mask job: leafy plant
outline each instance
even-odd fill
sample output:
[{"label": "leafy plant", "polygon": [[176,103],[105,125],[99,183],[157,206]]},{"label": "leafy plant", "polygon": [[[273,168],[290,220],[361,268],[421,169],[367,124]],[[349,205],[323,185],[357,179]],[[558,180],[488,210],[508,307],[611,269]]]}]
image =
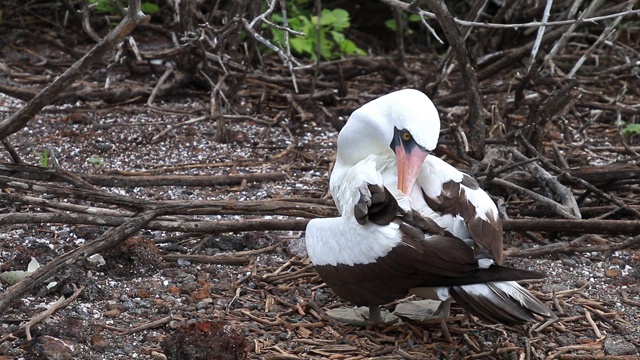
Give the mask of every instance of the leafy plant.
[{"label": "leafy plant", "polygon": [[95,155],[91,155],[86,161],[92,165],[95,165],[100,166],[106,164],[106,161],[102,157]]},{"label": "leafy plant", "polygon": [[622,129],[622,133],[624,136],[639,135],[640,135],[640,124],[626,124],[626,126]]},{"label": "leafy plant", "polygon": [[41,153],[35,150],[34,149],[33,154],[37,157],[41,167],[46,168],[48,168],[49,160],[49,149],[46,149]]},{"label": "leafy plant", "polygon": [[[337,8],[332,10],[327,9],[323,9],[320,18],[320,33],[318,38],[318,17],[299,10],[297,6],[291,6],[290,10],[293,16],[288,19],[288,24],[291,29],[304,33],[307,36],[301,37],[292,37],[289,41],[293,52],[303,56],[308,56],[315,61],[317,57],[318,40],[319,42],[319,51],[321,57],[328,60],[343,57],[341,56],[354,54],[361,55],[367,54],[352,41],[346,38],[344,32],[350,25],[350,19],[349,14],[346,10]],[[284,44],[284,30],[282,30],[271,27],[271,31],[275,41]],[[283,20],[282,15],[278,14],[274,14],[270,17],[272,22],[282,24]]]}]

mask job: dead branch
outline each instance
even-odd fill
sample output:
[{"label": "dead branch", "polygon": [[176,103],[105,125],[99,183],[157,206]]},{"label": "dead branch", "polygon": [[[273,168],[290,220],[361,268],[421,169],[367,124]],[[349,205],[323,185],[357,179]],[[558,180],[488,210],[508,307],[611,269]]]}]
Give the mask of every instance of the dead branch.
[{"label": "dead branch", "polygon": [[59,309],[64,302],[65,298],[66,297],[62,296],[46,310],[31,318],[24,327],[25,332],[27,340],[32,340],[31,331],[31,327],[44,319],[52,314]]},{"label": "dead branch", "polygon": [[149,21],[149,17],[142,13],[140,0],[129,0],[128,9],[126,15],[116,28],[110,32],[94,47],[84,56],[58,77],[49,85],[34,97],[23,107],[11,116],[0,123],[0,139],[3,139],[23,128],[40,110],[54,99],[72,83],[88,70],[90,66],[101,59],[108,51],[112,49],[126,37],[138,24]]},{"label": "dead branch", "polygon": [[0,163],[0,175],[30,180],[64,182],[69,182],[69,174],[96,186],[113,187],[136,187],[159,186],[186,186],[203,187],[240,185],[243,181],[250,182],[277,181],[286,179],[287,175],[283,173],[260,173],[229,175],[156,175],[138,174],[130,172],[125,175],[110,174],[106,175],[86,174],[59,171],[58,169],[51,169],[21,164]]},{"label": "dead branch", "polygon": [[517,249],[505,251],[505,256],[510,257],[538,257],[551,254],[568,253],[602,252],[601,253],[621,250],[629,248],[640,244],[640,236],[637,236],[621,242],[613,242],[608,244],[598,245],[583,245],[582,243],[585,239],[585,237],[581,237],[572,241],[539,246],[527,249]]},{"label": "dead branch", "polygon": [[[571,80],[554,94],[550,96],[539,106],[535,106],[530,113],[528,119],[527,126],[524,131],[525,132],[524,137],[537,149],[541,149],[544,138],[544,130],[547,123],[557,114],[561,113],[564,108],[572,101],[571,91],[577,83],[575,80]],[[517,94],[516,98],[523,96]],[[520,88],[524,91],[523,87]]]},{"label": "dead branch", "polygon": [[135,333],[149,329],[160,327],[167,324],[176,318],[172,315],[160,319],[151,322],[136,326],[132,328],[121,331],[121,335],[126,335]]},{"label": "dead branch", "polygon": [[[267,215],[272,216],[276,215],[308,218],[321,216],[322,217],[337,216],[337,211],[331,202],[311,202],[315,199],[288,199],[253,201],[182,200],[156,201],[140,199],[137,204],[141,208],[156,209],[165,207],[174,209],[172,215]],[[66,211],[74,213],[86,214],[98,217],[102,216],[109,217],[130,217],[135,216],[135,212],[131,211],[73,204],[65,201],[58,201],[23,195],[19,193],[0,193],[0,199],[23,206],[35,206],[51,211]],[[115,202],[109,202],[109,193],[101,197],[103,203],[116,205],[126,201],[127,196],[115,195]],[[2,214],[1,217],[9,214]]]},{"label": "dead branch", "polygon": [[[587,57],[591,56],[594,50],[602,44],[615,30],[622,19],[622,17],[618,17],[608,24],[598,38],[590,47],[587,51],[583,53],[579,60],[576,63],[569,73],[567,74],[567,78],[569,79],[573,78],[575,74],[582,65],[586,61]],[[627,5],[627,10],[631,10],[635,4],[635,1],[630,1]]]},{"label": "dead branch", "polygon": [[[150,230],[178,232],[213,233],[250,231],[299,231],[304,230],[309,219],[253,219],[206,221],[188,221],[180,219],[173,220],[153,220],[141,227]],[[77,224],[101,226],[122,226],[133,220],[127,217],[107,216],[102,215],[98,216],[83,214],[53,213],[11,213],[7,214],[0,214],[0,225],[21,224],[57,223],[62,224]],[[185,209],[173,206],[165,210],[174,212]]]},{"label": "dead branch", "polygon": [[624,180],[635,179],[640,179],[640,167],[637,166],[612,164],[612,165],[589,166],[566,169],[565,171],[572,176],[580,179],[599,187],[608,185],[624,179]]},{"label": "dead branch", "polygon": [[605,220],[589,219],[581,220],[559,219],[502,219],[504,231],[519,231],[517,232],[532,231],[559,232],[568,233],[602,234],[621,235],[627,235],[640,233],[640,222],[632,220]]},{"label": "dead branch", "polygon": [[[518,62],[523,60],[526,56],[530,54],[534,45],[534,40],[528,43],[519,47],[508,50],[503,54],[498,54],[499,58],[491,62],[491,64],[479,70],[477,74],[478,81],[482,81],[490,78],[494,75]],[[565,29],[554,29],[556,30],[546,32],[541,41],[541,46],[549,44],[555,41],[563,35]]]},{"label": "dead branch", "polygon": [[532,50],[530,58],[529,64],[526,69],[525,76],[529,74],[533,64],[535,63],[536,57],[546,29],[546,26],[543,24],[548,22],[548,20],[553,2],[553,0],[547,0],[543,14],[542,21],[543,25],[539,27],[535,41]]}]

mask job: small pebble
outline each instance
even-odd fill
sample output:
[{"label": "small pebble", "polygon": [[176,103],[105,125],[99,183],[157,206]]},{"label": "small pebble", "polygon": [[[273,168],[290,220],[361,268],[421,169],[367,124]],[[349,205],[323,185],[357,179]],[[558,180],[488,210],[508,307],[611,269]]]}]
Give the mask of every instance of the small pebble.
[{"label": "small pebble", "polygon": [[605,276],[610,278],[620,276],[622,272],[621,271],[619,268],[610,268],[605,271]]},{"label": "small pebble", "polygon": [[626,340],[620,336],[608,336],[604,341],[604,348],[605,354],[613,356],[634,355],[638,354],[636,347],[630,342]]}]

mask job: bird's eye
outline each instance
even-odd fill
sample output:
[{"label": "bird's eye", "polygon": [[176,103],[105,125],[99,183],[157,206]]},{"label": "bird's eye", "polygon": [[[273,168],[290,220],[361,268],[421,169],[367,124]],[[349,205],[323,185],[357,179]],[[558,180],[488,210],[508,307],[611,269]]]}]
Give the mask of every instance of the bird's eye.
[{"label": "bird's eye", "polygon": [[411,140],[411,134],[407,131],[403,131],[401,135],[403,141],[407,141]]}]

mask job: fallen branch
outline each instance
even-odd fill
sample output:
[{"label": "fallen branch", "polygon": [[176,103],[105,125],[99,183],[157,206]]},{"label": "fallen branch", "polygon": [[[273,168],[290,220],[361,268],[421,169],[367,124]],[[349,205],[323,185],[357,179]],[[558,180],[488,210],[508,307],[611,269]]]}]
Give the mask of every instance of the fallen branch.
[{"label": "fallen branch", "polygon": [[158,320],[143,324],[120,332],[120,335],[126,335],[135,333],[143,331],[148,329],[160,327],[167,324],[176,318],[172,315],[165,317]]},{"label": "fallen branch", "polygon": [[551,254],[568,253],[575,253],[598,252],[602,253],[616,251],[629,248],[640,244],[640,235],[621,242],[599,245],[582,245],[582,242],[587,238],[584,236],[572,241],[550,244],[527,249],[517,249],[505,251],[505,257],[538,257]]},{"label": "fallen branch", "polygon": [[[190,200],[144,201],[137,203],[143,208],[153,209],[162,208],[170,208],[174,209],[171,215],[277,215],[308,218],[337,216],[338,212],[330,202],[320,203],[307,202],[315,199],[281,199],[277,200],[244,201],[212,200]],[[28,196],[17,193],[0,193],[0,199],[23,206],[29,205],[51,210],[58,210],[95,216],[132,218],[136,213],[132,211],[81,205],[60,201],[50,200],[39,197]],[[0,222],[11,223],[12,219],[11,215],[16,213],[0,214]],[[28,216],[29,213],[23,213],[15,219],[25,219],[21,216]],[[103,203],[110,204],[107,197],[102,196]],[[114,203],[122,201],[119,195]]]},{"label": "fallen branch", "polygon": [[31,331],[30,332],[31,327],[44,319],[52,314],[61,307],[64,302],[65,298],[66,297],[62,296],[46,310],[31,318],[24,327],[27,340],[32,340]]},{"label": "fallen branch", "polygon": [[[249,219],[210,221],[186,221],[179,219],[173,220],[156,220],[148,222],[140,228],[151,230],[178,232],[215,233],[250,231],[299,231],[304,230],[309,219]],[[126,217],[106,216],[99,216],[83,214],[53,213],[11,213],[0,215],[0,225],[19,224],[39,224],[46,223],[77,224],[115,227],[124,225],[132,219]]]},{"label": "fallen branch", "polygon": [[228,175],[154,175],[130,173],[126,175],[117,175],[113,174],[103,175],[74,173],[70,172],[66,174],[56,169],[50,169],[29,165],[0,163],[0,175],[29,180],[57,182],[68,182],[70,175],[75,176],[95,186],[112,187],[137,187],[160,186],[182,186],[205,187],[229,185],[240,185],[243,181],[250,182],[259,182],[280,181],[288,178],[286,173],[259,173]]},{"label": "fallen branch", "polygon": [[519,232],[530,231],[558,232],[569,233],[599,234],[622,235],[635,234],[640,233],[640,222],[633,220],[601,220],[587,219],[581,220],[559,219],[503,219],[502,222],[504,231],[515,231]]}]

